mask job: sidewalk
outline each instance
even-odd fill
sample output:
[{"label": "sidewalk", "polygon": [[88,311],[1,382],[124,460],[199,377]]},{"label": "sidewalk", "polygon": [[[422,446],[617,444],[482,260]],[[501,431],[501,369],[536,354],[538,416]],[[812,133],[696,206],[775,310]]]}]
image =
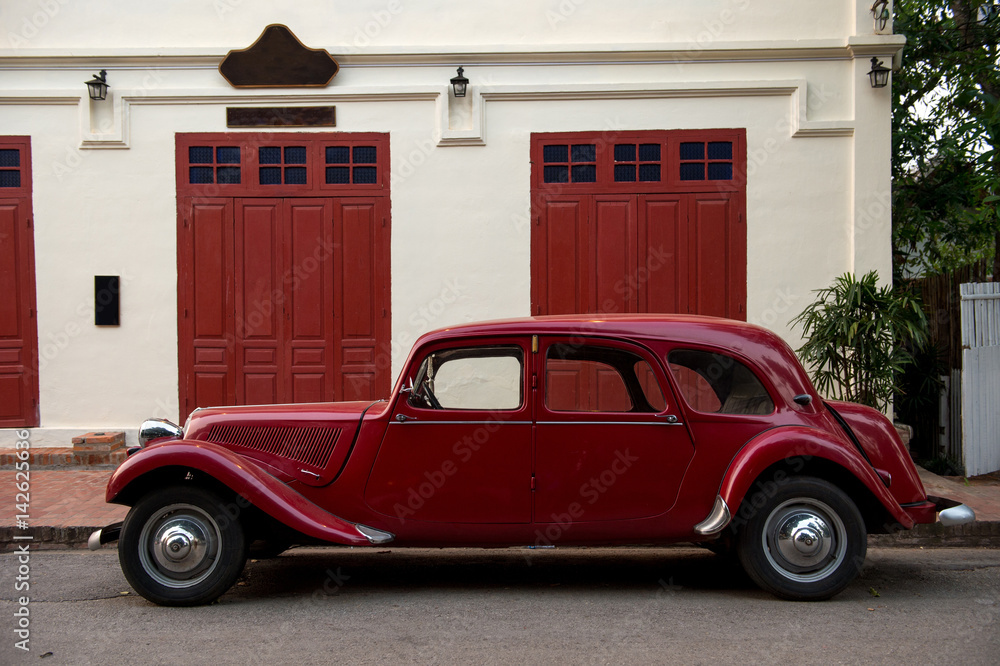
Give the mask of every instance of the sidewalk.
[{"label": "sidewalk", "polygon": [[[77,467],[58,468],[33,468],[30,472],[29,506],[26,530],[18,527],[16,517],[21,511],[15,508],[24,499],[17,497],[16,474],[12,469],[0,469],[0,550],[12,550],[14,546],[13,536],[33,535],[32,548],[84,548],[91,531],[125,518],[128,508],[103,502],[105,487],[112,469],[84,469]],[[969,485],[917,468],[927,493],[964,502],[976,512],[977,522],[959,527],[945,527],[941,524],[919,525],[916,529],[889,535],[870,536],[870,545],[883,547],[972,546],[1000,547],[1000,480],[975,480]]]}]

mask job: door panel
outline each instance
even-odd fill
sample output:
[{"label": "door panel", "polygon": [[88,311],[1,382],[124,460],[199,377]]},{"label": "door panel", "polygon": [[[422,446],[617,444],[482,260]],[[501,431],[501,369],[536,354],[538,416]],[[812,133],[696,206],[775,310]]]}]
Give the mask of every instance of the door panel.
[{"label": "door panel", "polygon": [[592,231],[592,254],[589,265],[594,267],[589,291],[592,296],[586,312],[601,313],[614,313],[635,312],[636,298],[635,281],[629,277],[635,275],[636,251],[636,198],[632,196],[594,197],[594,223]]},{"label": "door panel", "polygon": [[[693,446],[684,425],[668,423],[666,415],[681,416],[656,360],[637,348],[605,341],[543,339],[538,357],[545,369],[539,374],[543,389],[537,392],[535,458],[535,523],[559,522],[567,513],[582,522],[635,519],[663,514],[674,504],[684,472],[693,455]],[[648,404],[632,399],[624,386],[631,384],[634,390],[651,389],[650,381],[663,389],[645,393]],[[632,367],[641,359],[644,372],[627,376],[618,370]],[[577,364],[578,385],[571,382],[572,365]],[[593,397],[582,391],[590,384],[596,384]],[[594,371],[594,365],[603,365],[605,371]],[[571,349],[569,357],[564,357],[564,349]]]},{"label": "door panel", "polygon": [[533,278],[537,314],[566,314],[584,312],[589,305],[588,295],[580,287],[581,272],[587,263],[587,249],[589,245],[589,198],[579,197],[568,199],[548,197],[541,204],[540,222],[536,227],[533,245],[540,252]]},{"label": "door panel", "polygon": [[701,314],[724,317],[733,315],[730,311],[730,281],[732,258],[732,244],[730,239],[731,203],[728,194],[713,195],[690,195],[690,210],[692,245],[689,255],[693,260],[694,268],[689,291],[689,311]]},{"label": "door panel", "polygon": [[28,218],[28,202],[24,200],[0,199],[0,303],[0,427],[17,427],[38,425],[36,360],[37,338],[34,316],[34,283],[33,246]]},{"label": "door panel", "polygon": [[683,197],[679,195],[645,195],[639,197],[638,255],[639,263],[635,280],[638,293],[638,312],[688,313],[688,236],[687,213]]}]

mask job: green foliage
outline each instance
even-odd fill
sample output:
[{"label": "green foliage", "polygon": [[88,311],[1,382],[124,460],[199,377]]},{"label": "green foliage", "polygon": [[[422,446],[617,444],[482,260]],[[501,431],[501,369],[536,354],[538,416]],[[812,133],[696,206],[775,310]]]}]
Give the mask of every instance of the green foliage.
[{"label": "green foliage", "polygon": [[924,345],[928,338],[928,324],[918,299],[905,291],[896,291],[890,286],[879,286],[877,272],[871,271],[859,279],[849,273],[837,278],[831,287],[817,290],[817,299],[792,320],[792,324],[801,324],[806,342],[798,351],[803,362],[811,371],[817,390],[830,398],[862,403],[884,411],[899,388],[897,377],[913,359],[907,347]]},{"label": "green foliage", "polygon": [[995,250],[1000,241],[1000,220],[997,213],[1000,134],[1000,75],[997,46],[1000,35],[1000,12],[990,11],[993,1],[977,0],[896,0],[894,30],[908,37],[902,67],[893,77],[893,248],[899,272],[942,272],[993,255],[995,271],[1000,259]]}]

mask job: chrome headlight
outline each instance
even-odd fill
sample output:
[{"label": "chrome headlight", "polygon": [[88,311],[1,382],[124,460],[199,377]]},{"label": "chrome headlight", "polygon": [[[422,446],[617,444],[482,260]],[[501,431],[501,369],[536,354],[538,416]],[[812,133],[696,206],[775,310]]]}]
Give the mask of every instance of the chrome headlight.
[{"label": "chrome headlight", "polygon": [[138,438],[140,446],[144,447],[150,442],[158,439],[167,438],[175,439],[183,437],[183,431],[180,427],[165,419],[148,419],[141,424],[139,431]]}]

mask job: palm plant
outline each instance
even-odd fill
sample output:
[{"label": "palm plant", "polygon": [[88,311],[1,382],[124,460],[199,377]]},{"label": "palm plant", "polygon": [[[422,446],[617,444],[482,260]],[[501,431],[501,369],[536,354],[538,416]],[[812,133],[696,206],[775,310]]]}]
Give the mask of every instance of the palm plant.
[{"label": "palm plant", "polygon": [[886,411],[894,393],[900,391],[898,378],[904,367],[913,361],[910,349],[923,345],[928,340],[928,326],[918,298],[906,291],[894,290],[891,285],[879,286],[877,271],[872,271],[857,279],[851,272],[836,278],[832,286],[816,291],[817,299],[792,320],[791,324],[801,324],[806,342],[797,352],[805,365],[810,368],[816,388],[827,397],[865,404]]}]

